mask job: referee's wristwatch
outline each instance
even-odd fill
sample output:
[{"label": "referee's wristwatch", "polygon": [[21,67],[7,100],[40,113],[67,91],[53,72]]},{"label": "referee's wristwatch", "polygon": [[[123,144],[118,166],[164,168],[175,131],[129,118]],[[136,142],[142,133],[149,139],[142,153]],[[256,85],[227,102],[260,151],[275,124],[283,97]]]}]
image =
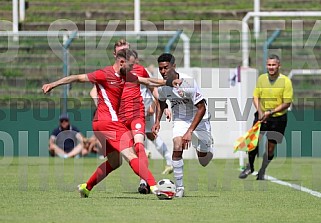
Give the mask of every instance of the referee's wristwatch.
[{"label": "referee's wristwatch", "polygon": [[268,110],[271,116],[272,115],[275,113],[273,109],[269,110]]}]

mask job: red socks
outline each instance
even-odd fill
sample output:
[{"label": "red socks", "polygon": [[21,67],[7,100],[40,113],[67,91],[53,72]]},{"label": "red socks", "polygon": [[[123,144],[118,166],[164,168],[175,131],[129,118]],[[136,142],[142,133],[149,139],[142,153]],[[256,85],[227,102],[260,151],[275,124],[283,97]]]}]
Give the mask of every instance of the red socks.
[{"label": "red socks", "polygon": [[[138,157],[140,162],[141,162],[148,167],[149,164],[147,156],[146,157],[145,147],[143,143],[136,143],[135,142],[134,149]],[[141,163],[140,165],[142,165]]]},{"label": "red socks", "polygon": [[[144,144],[140,143],[136,143],[135,145],[135,149],[136,153],[139,158],[132,159],[129,163],[134,172],[148,183],[149,186],[153,186],[156,185],[155,179],[151,172],[149,171],[148,166],[148,159],[145,152]],[[88,181],[87,182],[87,189],[90,190],[96,185],[104,179],[109,173],[113,171],[113,169],[110,165],[108,161],[106,161],[100,165],[92,175]]]},{"label": "red socks", "polygon": [[105,178],[109,173],[113,171],[113,169],[110,165],[108,161],[106,161],[100,165],[92,175],[88,181],[87,182],[87,189],[90,190],[97,184]]},{"label": "red socks", "polygon": [[[142,163],[144,165],[139,165],[139,158],[133,158],[129,163],[134,172],[148,183],[149,186],[153,186],[156,185],[156,182],[154,177],[150,171],[149,170],[147,166]],[[146,154],[145,155],[146,157]]]}]

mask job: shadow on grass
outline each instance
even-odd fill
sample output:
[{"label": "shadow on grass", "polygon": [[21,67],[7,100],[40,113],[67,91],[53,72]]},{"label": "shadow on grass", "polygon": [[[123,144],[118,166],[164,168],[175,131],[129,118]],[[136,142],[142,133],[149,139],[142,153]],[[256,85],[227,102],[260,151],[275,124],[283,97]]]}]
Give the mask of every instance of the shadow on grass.
[{"label": "shadow on grass", "polygon": [[[157,197],[156,195],[152,194],[140,194],[136,192],[131,192],[125,191],[120,194],[116,194],[110,193],[100,197],[100,198],[109,199],[127,199],[140,200],[153,199]],[[218,198],[221,196],[217,195],[185,195],[183,199],[186,198],[198,198],[196,199],[205,198]],[[178,199],[180,200],[182,198],[174,198],[175,200]],[[121,194],[124,194],[124,196],[121,196]]]},{"label": "shadow on grass", "polygon": [[122,196],[105,196],[107,197],[102,197],[100,198],[109,199],[123,199],[130,200],[128,199],[137,200],[146,200],[146,197],[140,197],[142,198],[136,197]]}]

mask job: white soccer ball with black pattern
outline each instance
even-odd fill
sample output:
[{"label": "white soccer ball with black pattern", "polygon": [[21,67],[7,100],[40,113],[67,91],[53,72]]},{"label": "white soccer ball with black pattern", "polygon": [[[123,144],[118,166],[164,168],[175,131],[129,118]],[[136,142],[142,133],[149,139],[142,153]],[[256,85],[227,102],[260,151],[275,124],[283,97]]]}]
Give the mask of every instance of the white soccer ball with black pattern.
[{"label": "white soccer ball with black pattern", "polygon": [[157,185],[159,192],[157,195],[157,197],[161,200],[169,200],[174,198],[176,193],[176,187],[173,181],[172,181],[168,179],[163,179],[159,181],[158,181]]}]

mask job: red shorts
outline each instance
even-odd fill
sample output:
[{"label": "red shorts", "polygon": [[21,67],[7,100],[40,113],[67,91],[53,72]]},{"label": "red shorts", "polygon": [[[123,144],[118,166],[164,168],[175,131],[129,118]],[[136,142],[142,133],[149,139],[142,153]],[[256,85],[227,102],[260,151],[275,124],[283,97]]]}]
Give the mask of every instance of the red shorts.
[{"label": "red shorts", "polygon": [[133,137],[131,133],[125,126],[125,125],[120,122],[116,121],[93,121],[93,128],[95,136],[96,136],[102,145],[104,155],[106,156],[107,154],[115,151],[120,152],[125,149],[133,146]]},{"label": "red shorts", "polygon": [[128,129],[131,130],[132,135],[135,136],[137,134],[141,134],[145,135],[145,117],[138,117],[140,118],[136,118],[128,120],[127,120],[123,122]]}]

